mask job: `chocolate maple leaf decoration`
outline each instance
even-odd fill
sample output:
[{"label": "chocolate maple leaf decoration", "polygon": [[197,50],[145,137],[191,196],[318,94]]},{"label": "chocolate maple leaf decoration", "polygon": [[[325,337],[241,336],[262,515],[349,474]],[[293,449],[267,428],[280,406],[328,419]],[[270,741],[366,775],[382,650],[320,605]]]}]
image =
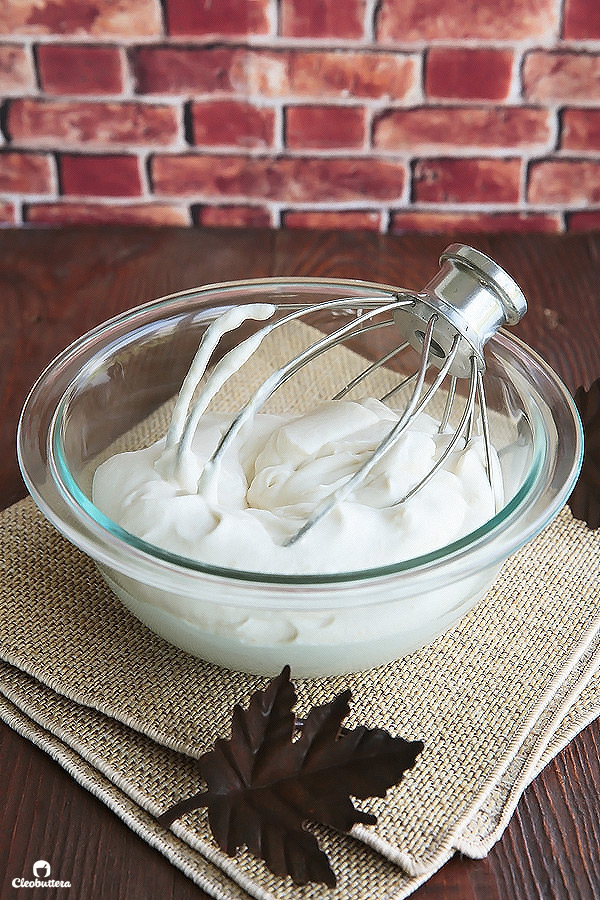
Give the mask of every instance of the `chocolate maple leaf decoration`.
[{"label": "chocolate maple leaf decoration", "polygon": [[575,517],[584,521],[593,529],[600,528],[600,377],[593,382],[588,392],[582,386],[577,389],[574,399],[582,419],[584,430],[584,457],[581,472],[575,488],[568,501],[572,512]]},{"label": "chocolate maple leaf decoration", "polygon": [[383,797],[389,787],[400,782],[405,771],[413,767],[424,744],[420,741],[409,742],[378,728],[341,729],[341,723],[348,713],[351,692],[346,690],[324,705],[312,708],[301,728],[292,710],[297,698],[287,665],[265,690],[253,693],[247,710],[235,705],[230,740],[218,739],[212,749],[199,758],[199,769],[208,789],[176,804],[158,819],[167,828],[175,819],[194,809],[206,807],[211,830],[220,848],[232,857],[242,845],[265,861],[271,871],[280,876],[290,875],[296,883],[323,882],[333,888],[337,880],[325,853],[320,849],[316,839],[304,826],[306,822],[319,823],[347,833],[356,823],[375,824],[376,817],[355,808],[350,798]]}]

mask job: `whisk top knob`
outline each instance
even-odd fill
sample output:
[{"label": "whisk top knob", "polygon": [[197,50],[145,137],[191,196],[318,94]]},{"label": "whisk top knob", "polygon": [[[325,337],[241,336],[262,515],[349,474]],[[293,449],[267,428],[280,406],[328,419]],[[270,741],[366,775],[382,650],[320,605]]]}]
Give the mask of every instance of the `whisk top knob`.
[{"label": "whisk top knob", "polygon": [[480,286],[486,288],[491,291],[497,296],[504,314],[504,324],[514,325],[520,320],[527,310],[527,305],[525,297],[516,281],[500,266],[492,259],[482,252],[465,244],[453,243],[440,256],[441,274],[449,271],[445,264],[448,264],[455,277],[464,278],[470,275],[478,279]]},{"label": "whisk top knob", "polygon": [[480,251],[463,244],[455,243],[446,248],[440,258],[440,270],[421,292],[415,295],[415,305],[400,309],[395,314],[395,320],[407,339],[416,350],[421,351],[425,328],[434,313],[437,317],[430,349],[432,363],[441,366],[449,353],[457,334],[462,338],[449,373],[460,377],[469,377],[472,371],[471,360],[474,354],[480,368],[485,369],[483,349],[488,340],[503,326],[516,324],[525,313],[527,306],[523,293],[512,277],[493,260]]}]

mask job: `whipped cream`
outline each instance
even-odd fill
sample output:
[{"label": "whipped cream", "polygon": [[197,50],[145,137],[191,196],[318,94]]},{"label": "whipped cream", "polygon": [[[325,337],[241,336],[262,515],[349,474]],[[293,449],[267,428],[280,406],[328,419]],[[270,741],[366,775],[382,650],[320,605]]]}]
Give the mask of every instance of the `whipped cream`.
[{"label": "whipped cream", "polygon": [[143,450],[118,454],[105,461],[94,474],[93,501],[107,516],[133,534],[172,553],[214,565],[259,572],[297,574],[347,572],[395,563],[435,550],[474,530],[494,514],[494,502],[485,467],[485,453],[482,438],[474,438],[464,450],[452,453],[444,466],[409,501],[393,505],[425,476],[451,437],[437,434],[437,422],[422,413],[349,498],[341,501],[294,545],[283,546],[327,496],[346,481],[375,448],[398,419],[398,414],[376,399],[332,401],[303,416],[291,417],[257,414],[224,453],[217,473],[206,490],[201,489],[203,469],[231,422],[230,416],[207,412],[200,421],[178,475],[171,469],[164,439]]},{"label": "whipped cream", "polygon": [[[449,443],[452,432],[439,433],[438,423],[422,412],[368,473],[364,480],[294,543],[288,543],[318,508],[351,478],[400,419],[400,414],[376,398],[331,400],[302,415],[273,415],[257,411],[263,398],[274,386],[268,383],[238,417],[207,411],[208,404],[229,376],[243,365],[273,326],[268,324],[224,356],[214,369],[194,402],[193,398],[220,337],[249,318],[268,319],[275,308],[265,303],[231,309],[210,326],[182,385],[167,435],[148,448],[113,455],[96,470],[93,483],[93,501],[103,513],[133,535],[177,555],[210,565],[254,572],[288,574],[327,574],[370,569],[396,563],[431,552],[475,530],[494,514],[496,500],[488,478],[483,438],[476,436],[460,449],[454,449],[432,478],[405,502],[402,498],[426,476]],[[492,463],[500,483],[498,458],[492,449]]]},{"label": "whipped cream", "polygon": [[[106,582],[134,615],[176,646],[221,666],[272,676],[289,662],[295,677],[325,676],[366,669],[415,650],[454,624],[488,590],[499,570],[499,563],[441,579],[433,571],[422,581],[416,572],[388,578],[335,577],[337,573],[367,571],[427,553],[469,533],[490,518],[502,502],[502,475],[496,451],[490,449],[497,497],[489,483],[483,438],[476,435],[450,452],[428,482],[406,500],[399,502],[428,473],[453,438],[450,429],[440,435],[438,422],[422,412],[373,466],[373,451],[398,423],[402,413],[374,398],[331,400],[302,415],[263,413],[262,405],[289,373],[273,372],[237,416],[216,412],[210,402],[229,376],[242,367],[279,320],[268,322],[223,357],[205,378],[211,355],[221,336],[249,318],[270,320],[275,307],[260,303],[230,310],[210,325],[181,388],[166,436],[145,449],[115,454],[96,469],[92,487],[94,503],[114,522],[156,547],[200,563],[200,572],[185,566],[117,569],[97,563]],[[294,542],[286,544],[335,493],[338,502]],[[257,577],[213,577],[201,564],[257,573]],[[348,493],[344,488],[366,459],[371,466],[363,481]],[[300,586],[285,579],[264,580],[262,574],[314,576]],[[392,385],[384,374],[382,394]]]},{"label": "whipped cream", "polygon": [[206,412],[198,423],[190,446],[179,466],[173,466],[165,438],[145,449],[115,455],[102,464],[94,474],[93,501],[107,516],[133,534],[172,553],[202,562],[241,570],[294,574],[345,572],[391,564],[432,551],[474,530],[494,514],[494,500],[486,471],[483,438],[473,438],[465,449],[454,452],[428,483],[406,502],[395,505],[427,473],[450,439],[450,434],[438,434],[436,422],[423,413],[371,471],[363,483],[292,546],[283,546],[328,495],[345,482],[370,454],[399,418],[397,413],[376,399],[330,401],[301,417],[255,414],[223,454],[218,471],[203,490],[201,473],[230,424],[231,416]]}]

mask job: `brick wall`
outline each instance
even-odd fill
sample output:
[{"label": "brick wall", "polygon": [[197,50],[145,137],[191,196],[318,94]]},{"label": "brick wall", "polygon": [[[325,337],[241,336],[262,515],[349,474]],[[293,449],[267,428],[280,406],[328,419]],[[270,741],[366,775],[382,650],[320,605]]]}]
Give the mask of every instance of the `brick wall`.
[{"label": "brick wall", "polygon": [[8,225],[82,222],[351,227],[381,230],[560,230],[600,228],[600,0],[328,0],[5,0],[0,5],[0,222]]}]

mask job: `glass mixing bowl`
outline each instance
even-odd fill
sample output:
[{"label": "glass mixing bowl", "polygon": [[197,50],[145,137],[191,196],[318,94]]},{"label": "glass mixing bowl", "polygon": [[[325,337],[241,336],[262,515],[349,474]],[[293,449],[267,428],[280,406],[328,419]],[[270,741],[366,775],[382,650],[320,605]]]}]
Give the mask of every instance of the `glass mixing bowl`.
[{"label": "glass mixing bowl", "polygon": [[[167,552],[128,533],[105,516],[92,502],[91,481],[98,464],[116,449],[143,447],[164,433],[171,405],[206,329],[224,310],[241,303],[270,302],[288,310],[342,297],[362,301],[363,308],[392,299],[397,288],[357,281],[304,279],[266,279],[207,286],[163,298],[127,312],[95,328],[66,349],[41,375],[24,405],[18,432],[18,455],[26,485],[42,512],[66,538],[95,561],[104,579],[129,610],[155,632],[187,652],[231,669],[271,675],[289,663],[296,678],[347,673],[373,667],[414,651],[447,630],[486,593],[506,559],[543,529],[559,511],[576,482],[582,458],[582,430],[574,404],[557,375],[526,345],[502,331],[488,342],[484,377],[492,441],[498,452],[504,480],[505,503],[494,517],[465,537],[426,555],[375,569],[324,575],[289,576],[224,569]],[[357,314],[352,306],[307,317],[307,325],[328,333]],[[328,356],[311,363],[314,369],[300,393],[308,407],[320,398]],[[386,339],[368,334],[353,348],[371,359],[390,348],[385,343],[399,338],[386,330]],[[262,324],[250,321],[224,339],[224,352]]]}]

